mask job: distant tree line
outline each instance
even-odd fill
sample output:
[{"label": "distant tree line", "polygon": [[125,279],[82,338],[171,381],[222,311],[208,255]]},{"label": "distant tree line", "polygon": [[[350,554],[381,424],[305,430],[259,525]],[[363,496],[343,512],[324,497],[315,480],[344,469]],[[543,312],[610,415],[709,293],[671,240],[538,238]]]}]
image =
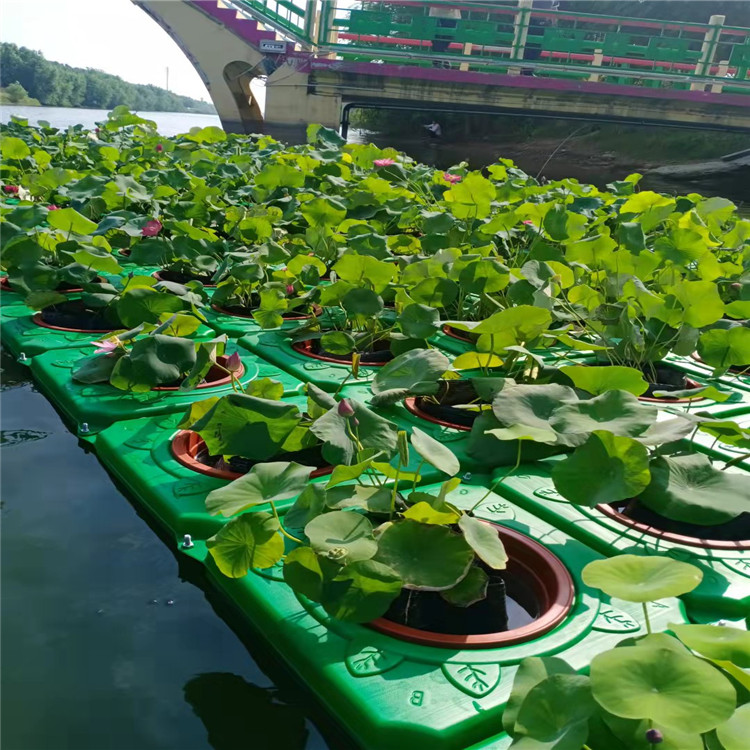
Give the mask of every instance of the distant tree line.
[{"label": "distant tree line", "polygon": [[9,43],[0,43],[0,86],[7,87],[16,83],[44,106],[79,107],[98,109],[109,109],[124,104],[132,110],[151,111],[214,113],[215,109],[212,104],[176,94],[156,86],[129,83],[119,77],[91,68],[84,69],[46,60],[41,53]]}]

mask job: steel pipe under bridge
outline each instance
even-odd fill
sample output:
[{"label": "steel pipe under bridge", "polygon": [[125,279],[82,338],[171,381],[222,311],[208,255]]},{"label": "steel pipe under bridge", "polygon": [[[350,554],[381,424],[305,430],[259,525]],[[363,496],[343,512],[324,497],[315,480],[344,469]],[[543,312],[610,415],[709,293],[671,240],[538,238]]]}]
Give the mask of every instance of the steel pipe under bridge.
[{"label": "steel pipe under bridge", "polygon": [[[348,123],[348,113],[357,106],[512,114],[750,132],[750,29],[726,25],[724,16],[714,15],[704,24],[671,22],[533,9],[531,0],[504,3],[467,0],[462,2],[398,0],[149,0],[134,0],[174,37],[204,79],[226,129],[243,133],[288,127],[291,139],[312,121],[332,127]],[[265,81],[266,104],[257,101],[249,84],[260,77]]]}]

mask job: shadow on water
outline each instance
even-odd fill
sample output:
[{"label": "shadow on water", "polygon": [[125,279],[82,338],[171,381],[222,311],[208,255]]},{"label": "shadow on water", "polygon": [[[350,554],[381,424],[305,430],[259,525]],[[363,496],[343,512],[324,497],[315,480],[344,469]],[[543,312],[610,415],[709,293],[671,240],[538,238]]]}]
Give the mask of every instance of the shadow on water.
[{"label": "shadow on water", "polygon": [[208,601],[196,575],[187,573],[120,492],[90,450],[65,428],[57,412],[31,385],[28,371],[3,353],[0,400],[3,436],[16,436],[2,443],[2,540],[0,573],[2,577],[2,673],[0,745],[4,750],[224,750],[322,750],[329,745],[310,717],[318,715],[303,690],[287,679],[257,639],[239,638]]}]

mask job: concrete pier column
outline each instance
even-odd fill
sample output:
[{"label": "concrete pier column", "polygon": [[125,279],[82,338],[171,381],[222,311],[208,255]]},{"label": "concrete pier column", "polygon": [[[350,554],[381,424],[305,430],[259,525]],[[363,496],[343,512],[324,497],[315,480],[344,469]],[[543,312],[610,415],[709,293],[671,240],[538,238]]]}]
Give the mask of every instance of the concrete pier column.
[{"label": "concrete pier column", "polygon": [[[533,0],[518,0],[518,6],[519,10],[516,14],[514,24],[514,37],[511,49],[511,60],[523,60],[527,39]],[[514,75],[521,75],[521,68],[514,67],[509,69],[509,74]]]},{"label": "concrete pier column", "polygon": [[[710,17],[709,22],[709,28],[706,33],[702,47],[700,59],[696,65],[695,72],[696,75],[707,75],[710,71],[715,56],[718,43],[725,20],[725,16],[721,15],[715,15]],[[696,82],[691,85],[690,90],[705,90],[705,84]]]}]

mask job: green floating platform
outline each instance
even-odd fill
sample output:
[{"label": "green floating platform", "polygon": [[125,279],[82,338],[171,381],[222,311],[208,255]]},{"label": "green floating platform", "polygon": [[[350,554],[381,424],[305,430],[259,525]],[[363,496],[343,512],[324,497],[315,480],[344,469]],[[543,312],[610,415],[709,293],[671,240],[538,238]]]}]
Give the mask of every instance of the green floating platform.
[{"label": "green floating platform", "polygon": [[[240,340],[240,344],[277,366],[287,371],[300,380],[313,383],[327,392],[336,392],[351,371],[351,365],[323,361],[308,356],[295,350],[284,336],[275,331],[260,331],[245,335]],[[370,382],[379,368],[360,364],[359,380],[349,379],[348,384],[360,384]]]},{"label": "green floating platform", "polygon": [[693,367],[690,360],[683,358],[669,358],[665,363],[671,368],[678,370],[699,385],[713,385],[721,390],[733,393],[729,399],[719,402],[709,399],[700,398],[687,402],[674,402],[664,401],[656,405],[675,410],[705,413],[717,418],[732,418],[739,415],[750,413],[750,388],[746,390],[739,386],[736,380],[710,378],[711,370],[704,367]]},{"label": "green floating platform", "polygon": [[[179,541],[188,533],[195,539],[206,539],[216,533],[228,520],[221,516],[210,515],[205,508],[205,499],[208,493],[227,484],[229,480],[208,476],[183,465],[174,456],[171,447],[182,413],[165,416],[120,421],[101,431],[96,437],[95,449],[101,462],[128,490],[133,497],[164,525]],[[422,482],[435,482],[445,476],[425,464],[421,470]],[[301,412],[306,408],[306,396],[298,396],[283,399],[297,405]],[[279,509],[286,509],[294,502],[291,500],[276,504]],[[417,470],[418,457],[414,456],[408,471]],[[313,480],[325,482],[330,478],[326,475]]]},{"label": "green floating platform", "polygon": [[691,357],[681,357],[681,358],[670,356],[667,361],[671,363],[678,363],[680,368],[692,377],[702,378],[716,384],[718,387],[738,389],[744,391],[750,391],[750,373],[742,375],[730,372],[716,378],[712,377],[712,368],[699,360]]},{"label": "green floating platform", "polygon": [[[53,351],[34,357],[31,363],[32,372],[41,390],[58,409],[81,438],[89,438],[108,426],[120,420],[183,412],[190,403],[214,396],[218,396],[232,391],[231,384],[197,388],[191,391],[152,391],[145,393],[132,393],[116,389],[108,384],[85,384],[73,382],[70,369],[83,357],[91,354],[91,347]],[[225,349],[228,355],[236,351],[240,354],[245,371],[240,380],[243,385],[260,378],[270,378],[282,381],[287,393],[299,393],[303,389],[303,384],[230,341]]]},{"label": "green floating platform", "polygon": [[[553,552],[569,571],[575,586],[574,601],[565,619],[545,635],[525,643],[485,648],[439,647],[410,642],[362,626],[331,620],[319,606],[299,599],[283,581],[280,568],[253,572],[240,579],[225,578],[216,568],[201,541],[185,553],[205,561],[209,579],[231,599],[240,612],[305,684],[366,750],[392,750],[411,747],[435,750],[463,750],[483,741],[486,750],[505,748],[497,734],[520,660],[533,655],[557,655],[579,670],[585,670],[595,655],[616,645],[624,638],[646,634],[642,605],[610,599],[583,584],[579,574],[585,564],[600,557],[590,548],[504,498],[491,494],[476,511],[478,516],[527,535]],[[670,623],[686,621],[682,603],[673,599],[647,605],[653,630],[666,630]],[[450,501],[468,509],[487,492],[479,487],[461,487],[449,496]]]},{"label": "green floating platform", "polygon": [[[36,324],[33,319],[33,312],[25,306],[11,305],[0,307],[0,332],[4,346],[15,356],[22,359],[32,357],[55,350],[84,347],[91,342],[110,335],[109,332],[86,333],[75,331],[67,331],[52,329]],[[197,331],[188,338],[203,339],[215,338],[216,334],[214,330],[201,323]],[[94,348],[88,347],[87,354],[91,354]]]},{"label": "green floating platform", "polygon": [[[718,441],[712,436],[699,431],[694,436],[693,441],[698,449],[722,461],[726,462],[734,460],[743,455],[748,454],[747,450]],[[750,431],[750,413],[743,415],[726,418],[736,423],[743,429]],[[750,456],[735,465],[750,471]],[[750,496],[750,489],[748,492]]]},{"label": "green floating platform", "polygon": [[[525,508],[607,556],[625,553],[665,555],[696,565],[703,571],[703,582],[684,598],[691,616],[694,608],[702,621],[746,617],[750,611],[750,549],[728,542],[720,547],[703,547],[672,540],[664,536],[656,536],[625,524],[597,509],[573,505],[564,499],[554,488],[548,465],[524,465],[498,485],[497,491],[514,503]],[[500,478],[504,474],[497,471],[496,476]],[[747,485],[750,493],[750,474]]]}]

